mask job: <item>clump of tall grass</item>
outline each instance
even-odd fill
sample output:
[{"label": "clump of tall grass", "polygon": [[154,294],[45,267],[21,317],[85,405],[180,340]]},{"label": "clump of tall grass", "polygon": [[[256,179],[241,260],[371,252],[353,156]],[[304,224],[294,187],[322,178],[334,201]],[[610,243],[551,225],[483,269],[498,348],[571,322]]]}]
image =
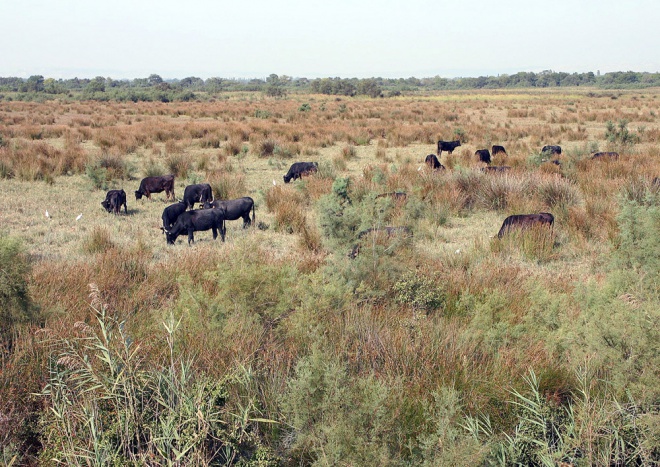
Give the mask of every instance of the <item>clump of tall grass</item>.
[{"label": "clump of tall grass", "polygon": [[542,203],[550,208],[566,208],[579,205],[581,201],[579,189],[572,183],[568,180],[557,176],[549,178],[543,177],[536,185],[536,191]]},{"label": "clump of tall grass", "polygon": [[110,231],[106,227],[96,226],[83,242],[82,246],[84,253],[92,254],[104,252],[114,247],[115,243],[112,239]]},{"label": "clump of tall grass", "polygon": [[300,191],[291,188],[277,185],[268,189],[265,196],[265,200],[268,211],[275,214],[276,229],[285,231],[289,233],[299,233],[306,224],[306,218],[304,210],[306,204],[304,194]]},{"label": "clump of tall grass", "polygon": [[234,199],[246,196],[247,190],[245,176],[243,173],[235,172],[231,164],[226,164],[223,170],[216,170],[208,173],[207,178],[208,182],[211,186],[214,198],[222,200]]},{"label": "clump of tall grass", "polygon": [[341,155],[344,160],[349,160],[354,159],[357,155],[356,147],[352,145],[347,145],[342,147],[341,151]]},{"label": "clump of tall grass", "polygon": [[182,153],[170,153],[166,158],[165,162],[168,172],[175,175],[175,177],[180,178],[187,178],[189,172],[192,168],[192,163],[189,157]]},{"label": "clump of tall grass", "polygon": [[277,142],[273,139],[268,138],[264,138],[256,143],[256,152],[259,157],[271,157],[275,154],[275,150],[277,146]]},{"label": "clump of tall grass", "polygon": [[488,174],[483,176],[475,188],[475,204],[482,208],[501,211],[506,209],[516,202],[522,201],[525,197],[529,195],[530,187],[530,179],[524,176],[503,174]]},{"label": "clump of tall grass", "polygon": [[165,175],[165,168],[158,162],[153,158],[149,158],[144,165],[143,173],[145,177],[160,176]]},{"label": "clump of tall grass", "polygon": [[243,141],[238,138],[233,137],[223,146],[222,151],[226,156],[235,156],[239,154],[243,151],[244,147]]}]

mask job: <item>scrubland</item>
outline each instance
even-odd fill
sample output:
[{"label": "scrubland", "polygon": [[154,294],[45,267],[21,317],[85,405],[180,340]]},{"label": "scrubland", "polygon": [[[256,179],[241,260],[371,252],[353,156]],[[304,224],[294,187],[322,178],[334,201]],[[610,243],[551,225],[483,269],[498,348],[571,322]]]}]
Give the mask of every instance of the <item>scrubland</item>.
[{"label": "scrubland", "polygon": [[[0,375],[0,454],[6,464],[139,465],[652,465],[660,462],[660,288],[660,188],[653,180],[660,175],[660,93],[654,90],[607,93],[565,89],[548,92],[452,92],[382,99],[297,95],[275,100],[244,92],[209,102],[166,103],[60,102],[0,102],[0,233],[2,369]],[[143,176],[175,173],[178,199],[187,184],[209,182],[217,198],[253,197],[256,203],[256,225],[243,230],[241,220],[230,222],[225,244],[200,231],[192,248],[184,238],[169,247],[160,229],[164,192],[136,202],[133,193]],[[501,239],[495,237],[506,215],[544,211],[555,215],[555,228],[513,232]],[[511,166],[507,173],[483,173],[474,151],[501,143],[509,155],[495,157],[494,164]],[[453,154],[440,157],[447,170],[433,172],[422,163],[439,139],[463,141]],[[115,216],[100,208],[107,189],[123,188],[128,194],[128,213]],[[319,173],[286,185],[281,181],[291,162],[318,161]],[[413,235],[358,235],[366,228],[408,226]],[[546,144],[562,145],[561,166],[550,163],[539,151]],[[590,160],[595,151],[618,151],[619,160]],[[407,192],[406,200],[375,197],[394,190]],[[347,256],[357,243],[361,250],[354,260]]]}]

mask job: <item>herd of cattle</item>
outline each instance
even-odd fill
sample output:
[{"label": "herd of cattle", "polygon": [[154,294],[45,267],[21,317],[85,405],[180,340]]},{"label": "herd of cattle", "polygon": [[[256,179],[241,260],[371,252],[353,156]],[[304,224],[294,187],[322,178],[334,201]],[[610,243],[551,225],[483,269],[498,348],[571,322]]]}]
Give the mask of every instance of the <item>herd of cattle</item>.
[{"label": "herd of cattle", "polygon": [[[226,231],[225,221],[243,219],[243,228],[247,228],[255,222],[255,208],[253,198],[247,197],[230,200],[214,200],[211,186],[207,184],[196,184],[186,186],[182,200],[166,207],[162,214],[162,229],[168,244],[174,244],[179,236],[187,233],[189,245],[194,242],[194,232],[211,230],[215,240],[219,230],[222,241],[225,241]],[[512,228],[525,228],[533,226],[546,226],[552,228],[554,221],[553,214],[541,212],[537,214],[522,214],[508,216],[504,221],[496,237],[501,238]],[[145,196],[150,199],[152,193],[166,192],[166,199],[175,201],[174,186],[175,175],[145,177],[135,192],[136,201]],[[493,145],[491,149],[479,149],[475,153],[479,160],[488,165],[480,170],[485,172],[490,171],[501,172],[509,170],[510,166],[491,166],[492,156],[507,156],[505,148],[500,145]],[[368,234],[381,232],[388,237],[396,235],[413,236],[409,227],[389,227],[373,228],[360,232],[357,237],[358,242],[349,253],[349,257],[354,258],[358,255],[360,247],[359,241]],[[438,159],[444,151],[450,154],[461,145],[460,141],[438,141],[437,154],[429,154],[424,161],[432,170],[444,170],[445,168]],[[127,214],[126,192],[122,189],[108,191],[105,200],[100,203],[106,211],[119,214],[122,206]],[[314,162],[295,162],[283,177],[285,184],[318,171],[318,164]],[[561,146],[549,145],[542,148],[541,152],[551,163],[561,164],[557,158],[562,152]],[[405,201],[407,196],[405,192],[380,193],[376,198],[387,197],[396,202]],[[592,159],[605,159],[618,160],[619,154],[615,152],[599,152],[592,155]],[[657,176],[653,183],[660,185]],[[199,208],[193,209],[198,202]]]},{"label": "herd of cattle", "polygon": [[[166,236],[167,244],[174,244],[179,236],[187,233],[189,245],[194,242],[194,232],[211,230],[214,240],[220,231],[222,241],[225,241],[226,231],[225,221],[243,219],[243,228],[249,227],[255,220],[254,199],[246,197],[230,200],[214,200],[211,184],[195,184],[186,186],[182,200],[168,206],[163,211],[161,229]],[[151,194],[165,192],[167,200],[175,200],[174,186],[175,178],[172,174],[160,176],[152,176],[142,179],[139,187],[135,192],[136,200],[140,200],[144,196],[151,200]],[[127,214],[126,192],[121,189],[107,191],[105,200],[101,202],[102,207],[108,212],[119,214],[122,206]],[[285,183],[298,179],[305,175],[318,171],[318,164],[314,162],[298,162],[293,164],[283,178]],[[199,209],[194,209],[196,203],[199,203]]]}]

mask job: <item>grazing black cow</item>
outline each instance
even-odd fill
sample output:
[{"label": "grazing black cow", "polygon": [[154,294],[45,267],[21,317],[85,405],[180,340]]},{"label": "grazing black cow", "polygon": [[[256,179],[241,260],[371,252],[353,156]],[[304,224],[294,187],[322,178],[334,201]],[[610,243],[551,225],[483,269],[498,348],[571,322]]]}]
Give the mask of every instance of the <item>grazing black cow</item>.
[{"label": "grazing black cow", "polygon": [[492,172],[506,172],[510,170],[512,168],[509,166],[488,166],[481,168],[482,173],[483,172],[489,173]]},{"label": "grazing black cow", "polygon": [[406,200],[407,196],[406,192],[390,192],[386,193],[383,193],[376,196],[376,199],[381,198],[389,197],[390,198],[395,202],[403,202]]},{"label": "grazing black cow", "polygon": [[547,225],[552,227],[554,222],[554,217],[552,214],[542,212],[538,214],[531,214],[513,215],[509,216],[505,219],[497,236],[500,238],[512,228],[516,227],[525,228],[537,225]]},{"label": "grazing black cow", "polygon": [[562,150],[560,146],[556,145],[547,145],[542,148],[541,153],[543,154],[560,156],[562,152]]},{"label": "grazing black cow", "polygon": [[431,168],[435,170],[441,169],[440,170],[445,169],[445,168],[439,161],[435,154],[428,154],[425,159],[425,163]]},{"label": "grazing black cow", "polygon": [[135,192],[136,200],[138,200],[145,196],[150,199],[150,194],[155,193],[166,192],[166,199],[172,198],[174,201],[174,175],[170,175],[147,177],[143,179],[140,184],[139,189]]},{"label": "grazing black cow", "polygon": [[287,173],[283,178],[285,183],[289,183],[291,180],[295,180],[300,178],[304,175],[306,175],[317,172],[318,168],[318,164],[315,162],[297,162],[292,164]]},{"label": "grazing black cow", "polygon": [[107,212],[112,212],[115,214],[119,214],[122,205],[124,206],[125,214],[127,214],[127,208],[126,195],[125,190],[122,189],[118,190],[111,190],[107,192],[105,200],[100,203],[105,208]]},{"label": "grazing black cow", "polygon": [[212,188],[211,188],[210,184],[197,184],[193,185],[189,185],[185,187],[183,199],[183,203],[185,203],[188,209],[193,208],[195,203],[198,202],[202,204],[209,202],[213,200]]},{"label": "grazing black cow", "polygon": [[479,158],[480,162],[485,162],[483,163],[490,164],[491,162],[491,155],[488,149],[480,149],[475,152],[475,153]]},{"label": "grazing black cow", "polygon": [[225,225],[225,212],[223,208],[216,208],[212,209],[204,209],[188,211],[184,211],[176,220],[173,226],[169,229],[165,229],[167,243],[173,245],[180,234],[188,233],[188,244],[194,243],[194,238],[193,233],[197,231],[205,231],[211,229],[213,233],[213,240],[217,238],[218,229],[220,232],[222,241],[225,241],[226,228]]},{"label": "grazing black cow", "polygon": [[594,154],[593,154],[591,158],[593,160],[618,160],[620,155],[616,152],[598,152]]},{"label": "grazing black cow", "polygon": [[503,154],[504,156],[508,156],[504,147],[500,145],[493,145],[491,149],[492,156],[495,156],[499,154]]},{"label": "grazing black cow", "polygon": [[[203,207],[206,209],[211,208],[222,208],[225,212],[225,220],[236,220],[240,218],[244,220],[243,228],[246,228],[252,224],[255,220],[255,211],[253,198],[248,197],[241,198],[230,200],[215,200],[212,202],[206,202]],[[252,211],[252,219],[250,219],[250,211]]]},{"label": "grazing black cow", "polygon": [[456,147],[461,146],[461,144],[460,140],[452,141],[445,141],[439,140],[437,144],[437,155],[440,156],[443,150],[451,154]]},{"label": "grazing black cow", "polygon": [[177,219],[181,214],[187,210],[187,205],[183,202],[177,202],[167,207],[163,210],[162,217],[163,225],[161,229],[164,233],[172,228]]},{"label": "grazing black cow", "polygon": [[[365,236],[371,233],[384,233],[388,238],[396,235],[400,235],[406,237],[413,237],[413,232],[409,227],[405,226],[394,227],[392,226],[386,226],[388,227],[372,228],[364,230],[359,233],[357,237],[358,241],[362,239]],[[360,243],[358,242],[352,248],[348,255],[349,258],[354,259],[358,256],[360,249]]]}]

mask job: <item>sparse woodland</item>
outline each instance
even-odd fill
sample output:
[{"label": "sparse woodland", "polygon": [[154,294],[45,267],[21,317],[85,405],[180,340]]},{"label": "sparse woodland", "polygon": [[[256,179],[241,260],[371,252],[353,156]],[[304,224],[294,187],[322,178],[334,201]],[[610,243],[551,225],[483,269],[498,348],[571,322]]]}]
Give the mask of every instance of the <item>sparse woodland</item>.
[{"label": "sparse woodland", "polygon": [[[0,101],[0,458],[5,465],[227,465],[260,466],[338,465],[367,466],[506,465],[583,466],[656,465],[660,463],[660,150],[660,93],[657,88],[608,92],[591,88],[559,88],[549,90],[447,91],[383,98],[293,94],[279,98],[243,91],[190,102]],[[160,229],[165,193],[136,201],[133,193],[144,176],[174,174],[177,199],[188,184],[209,182],[217,199],[251,196],[256,202],[256,223],[244,230],[241,221],[227,222],[227,241],[213,240],[210,232],[197,232],[191,248],[183,237],[169,247]],[[508,214],[552,212],[555,227],[512,231],[499,240],[496,235]],[[475,151],[497,144],[507,148],[492,163],[512,167],[505,173],[484,173]],[[124,188],[128,196],[128,214],[110,215],[100,205],[108,189]],[[461,147],[439,158],[446,170],[431,171],[423,162],[439,140],[461,140]],[[318,161],[318,173],[284,185],[282,177],[294,161]],[[543,145],[561,145],[560,166],[540,153]],[[360,232],[386,227],[407,227],[412,235],[392,235]],[[591,160],[597,151],[618,151],[619,159]],[[406,191],[406,199],[376,195]]]}]

